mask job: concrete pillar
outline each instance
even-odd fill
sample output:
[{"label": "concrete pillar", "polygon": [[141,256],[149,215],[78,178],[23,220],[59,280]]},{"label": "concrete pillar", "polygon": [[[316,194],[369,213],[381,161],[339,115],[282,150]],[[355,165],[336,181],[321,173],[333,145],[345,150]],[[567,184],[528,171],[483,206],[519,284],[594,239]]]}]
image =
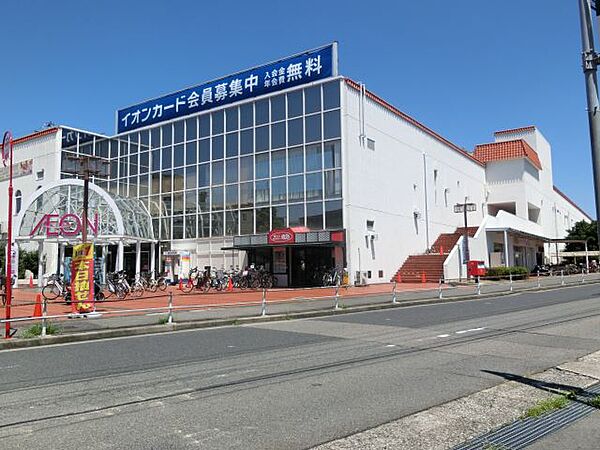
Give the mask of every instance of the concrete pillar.
[{"label": "concrete pillar", "polygon": [[158,250],[158,273],[161,274],[162,274],[163,270],[163,263],[162,252],[162,248],[160,244],[157,244]]},{"label": "concrete pillar", "polygon": [[38,282],[38,287],[41,288],[43,287],[43,274],[44,268],[43,259],[44,261],[43,255],[43,251],[44,245],[43,241],[38,241],[38,272],[37,276]]},{"label": "concrete pillar", "polygon": [[156,275],[155,273],[154,275],[155,267],[155,253],[156,245],[155,243],[151,243],[150,246],[150,271],[155,277]]},{"label": "concrete pillar", "polygon": [[57,271],[57,273],[63,273],[64,264],[65,258],[65,244],[63,243],[59,243],[59,261]]},{"label": "concrete pillar", "polygon": [[504,242],[505,262],[505,267],[507,267],[510,265],[509,262],[509,255],[508,238],[508,234],[507,230],[504,230],[503,234],[504,236]]},{"label": "concrete pillar", "polygon": [[106,283],[107,264],[108,250],[108,246],[103,244],[102,249],[102,255],[103,259],[102,270],[102,278],[104,283]]},{"label": "concrete pillar", "polygon": [[136,275],[140,273],[141,271],[141,242],[137,240],[136,245],[136,258],[135,269]]},{"label": "concrete pillar", "polygon": [[124,244],[121,240],[118,243],[118,249],[116,263],[116,271],[119,271],[123,270],[124,264]]}]

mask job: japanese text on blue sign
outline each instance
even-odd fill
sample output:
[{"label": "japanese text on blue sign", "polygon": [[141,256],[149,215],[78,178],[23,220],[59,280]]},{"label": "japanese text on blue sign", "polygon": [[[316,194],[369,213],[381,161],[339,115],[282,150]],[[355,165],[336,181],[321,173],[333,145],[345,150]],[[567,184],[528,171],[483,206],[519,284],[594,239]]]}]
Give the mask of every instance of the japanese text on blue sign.
[{"label": "japanese text on blue sign", "polygon": [[207,83],[122,109],[117,112],[117,133],[125,132],[157,123],[246,99],[326,78],[334,75],[334,53],[333,44],[325,47],[281,60],[277,62],[261,66]]}]

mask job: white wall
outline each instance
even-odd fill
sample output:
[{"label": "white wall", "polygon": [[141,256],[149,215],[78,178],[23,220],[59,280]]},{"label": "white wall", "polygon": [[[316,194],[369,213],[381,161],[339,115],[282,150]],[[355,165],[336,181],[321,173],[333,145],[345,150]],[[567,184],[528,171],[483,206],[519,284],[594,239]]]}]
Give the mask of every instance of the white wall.
[{"label": "white wall", "polygon": [[[360,96],[358,91],[342,82],[343,134],[343,153],[345,226],[348,231],[347,237],[349,268],[352,279],[359,266],[360,251],[360,270],[373,272],[370,282],[388,281],[410,254],[424,253],[441,233],[450,232],[463,225],[463,215],[453,213],[453,205],[466,199],[477,204],[477,212],[469,215],[470,225],[479,225],[483,216],[485,175],[483,166],[373,100],[365,99],[365,122],[366,137],[375,141],[375,151],[361,145],[360,134]],[[374,232],[378,235],[374,250],[365,238],[367,220],[375,220]],[[377,276],[379,270],[383,270],[383,278]],[[428,212],[428,234],[426,219],[426,207]],[[415,220],[414,211],[421,216]],[[448,189],[447,202],[444,193]],[[424,191],[427,183],[427,197]],[[438,177],[434,180],[435,170]]]}]

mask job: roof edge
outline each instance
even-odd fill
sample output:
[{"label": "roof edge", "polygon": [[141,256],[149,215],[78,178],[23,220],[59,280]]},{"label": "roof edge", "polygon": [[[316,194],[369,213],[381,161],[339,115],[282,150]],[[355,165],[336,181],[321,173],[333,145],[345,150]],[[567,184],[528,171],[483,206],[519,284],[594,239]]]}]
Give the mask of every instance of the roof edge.
[{"label": "roof edge", "polygon": [[522,133],[520,132],[531,131],[535,130],[538,128],[534,125],[530,125],[528,126],[515,128],[496,131],[495,130],[494,135],[511,134]]},{"label": "roof edge", "polygon": [[[470,153],[458,146],[434,131],[412,117],[398,109],[377,95],[366,89],[366,96],[369,98],[411,124],[415,126],[440,142],[448,146],[457,152],[466,157],[473,162],[483,167],[485,165],[478,160]],[[346,84],[358,91],[360,91],[360,84],[350,78],[344,77]]]},{"label": "roof edge", "polygon": [[591,221],[593,221],[592,217],[589,215],[571,199],[564,193],[555,185],[554,184],[553,188],[556,193],[557,193],[586,217]]},{"label": "roof edge", "polygon": [[[15,139],[13,139],[13,145],[19,144],[24,142],[38,138],[46,135],[54,133],[58,131],[60,127],[53,127],[41,131],[35,132],[31,134]],[[0,148],[3,148],[3,144],[0,143]]]}]

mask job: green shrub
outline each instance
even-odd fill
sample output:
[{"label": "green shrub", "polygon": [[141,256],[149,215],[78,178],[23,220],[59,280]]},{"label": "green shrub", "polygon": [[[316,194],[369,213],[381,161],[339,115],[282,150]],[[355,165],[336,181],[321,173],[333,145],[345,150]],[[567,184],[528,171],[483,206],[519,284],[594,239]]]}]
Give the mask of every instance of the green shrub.
[{"label": "green shrub", "polygon": [[[22,337],[27,339],[36,337],[41,336],[42,331],[42,327],[41,323],[37,323],[23,330]],[[61,331],[60,327],[57,326],[50,322],[47,322],[46,329],[46,335],[55,335],[60,333]]]},{"label": "green shrub", "polygon": [[511,273],[514,279],[518,279],[527,278],[529,275],[529,271],[526,267],[520,266],[513,266],[507,267],[502,266],[498,267],[493,267],[486,269],[486,277],[491,277],[497,279],[510,278]]}]

